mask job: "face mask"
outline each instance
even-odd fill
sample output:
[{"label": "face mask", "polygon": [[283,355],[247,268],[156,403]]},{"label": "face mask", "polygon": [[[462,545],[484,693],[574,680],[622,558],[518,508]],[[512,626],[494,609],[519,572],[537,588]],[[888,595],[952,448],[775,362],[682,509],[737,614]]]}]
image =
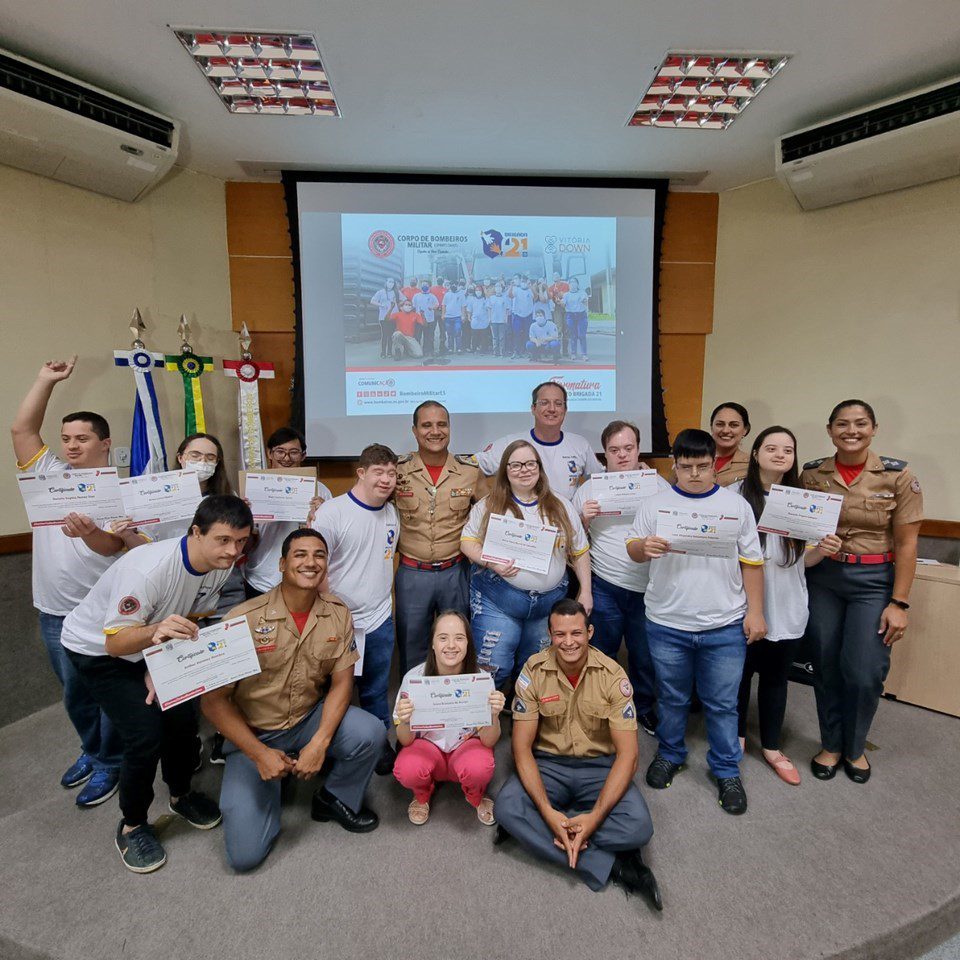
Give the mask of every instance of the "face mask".
[{"label": "face mask", "polygon": [[422,284],[420,288],[421,292],[425,293],[429,291],[429,285],[427,284]]},{"label": "face mask", "polygon": [[183,466],[184,470],[196,473],[199,482],[203,482],[210,479],[216,471],[216,465],[203,462],[198,462],[184,461]]}]

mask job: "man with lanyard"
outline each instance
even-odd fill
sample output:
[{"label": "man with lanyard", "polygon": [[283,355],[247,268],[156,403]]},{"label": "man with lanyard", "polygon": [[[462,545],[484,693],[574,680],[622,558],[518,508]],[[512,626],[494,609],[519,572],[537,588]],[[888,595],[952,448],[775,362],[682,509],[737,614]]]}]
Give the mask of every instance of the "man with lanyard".
[{"label": "man with lanyard", "polygon": [[[64,619],[80,603],[125,546],[143,542],[133,530],[120,537],[99,528],[88,516],[71,513],[63,527],[39,527],[33,531],[32,572],[33,602],[38,611],[41,635],[52,667],[64,690],[64,707],[81,741],[81,754],[61,777],[61,786],[71,788],[86,784],[75,799],[78,806],[87,807],[103,803],[118,790],[121,744],[109,720],[85,688],[64,653],[60,638]],[[72,375],[77,356],[70,359],[45,362],[16,413],[11,430],[18,471],[44,474],[108,466],[111,441],[108,423],[101,415],[85,411],[69,414],[62,419],[59,458],[42,441],[40,431],[53,389]]]},{"label": "man with lanyard", "polygon": [[581,481],[602,468],[585,437],[562,431],[567,409],[567,391],[561,384],[547,381],[533,388],[531,409],[534,417],[534,427],[529,431],[507,435],[487,445],[477,456],[478,465],[485,476],[492,476],[497,472],[503,452],[509,443],[517,439],[532,439],[541,458],[552,492],[571,501]]},{"label": "man with lanyard", "polygon": [[227,736],[226,763],[220,799],[228,863],[238,872],[254,868],[266,858],[280,830],[281,781],[289,775],[306,780],[318,775],[328,755],[334,762],[322,788],[313,794],[312,819],[334,820],[348,831],[360,833],[377,828],[378,816],[363,806],[364,794],[386,739],[383,725],[369,713],[351,706],[354,665],[359,658],[350,612],[343,601],[331,594],[317,592],[327,572],[327,547],[320,533],[303,527],[290,532],[281,545],[281,583],[267,593],[230,611],[228,617],[246,616],[261,668],[260,673],[202,696],[201,707],[206,717]]},{"label": "man with lanyard", "polygon": [[501,789],[495,804],[498,844],[511,835],[536,856],[576,871],[591,890],[600,891],[611,879],[629,891],[643,894],[658,911],[663,909],[656,878],[642,860],[641,849],[651,839],[653,830],[647,805],[633,780],[638,762],[637,726],[630,684],[621,666],[589,645],[592,634],[583,605],[565,598],[554,605],[549,618],[550,647],[528,659],[517,680],[513,709],[512,745],[516,771]]},{"label": "man with lanyard", "polygon": [[417,452],[400,457],[395,501],[399,518],[399,563],[395,580],[397,631],[401,677],[412,666],[425,661],[429,649],[431,626],[437,613],[453,609],[469,615],[468,564],[459,549],[461,533],[467,520],[479,477],[479,469],[473,456],[449,453],[450,427],[449,413],[443,405],[434,401],[425,401],[414,410],[412,430],[418,446]]}]

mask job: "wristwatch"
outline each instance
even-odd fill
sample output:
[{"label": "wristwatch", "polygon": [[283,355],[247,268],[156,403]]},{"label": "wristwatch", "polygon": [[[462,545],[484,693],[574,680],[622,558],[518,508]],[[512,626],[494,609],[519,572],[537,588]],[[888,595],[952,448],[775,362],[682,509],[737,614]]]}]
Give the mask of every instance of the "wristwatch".
[{"label": "wristwatch", "polygon": [[890,604],[894,605],[905,611],[910,609],[910,605],[908,602],[892,598],[891,597]]}]

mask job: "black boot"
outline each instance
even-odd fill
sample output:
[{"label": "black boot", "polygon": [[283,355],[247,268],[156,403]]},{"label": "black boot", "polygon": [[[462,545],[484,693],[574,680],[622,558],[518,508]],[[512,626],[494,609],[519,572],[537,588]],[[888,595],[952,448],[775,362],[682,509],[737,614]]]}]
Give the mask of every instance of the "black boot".
[{"label": "black boot", "polygon": [[643,896],[658,913],[664,909],[658,883],[652,871],[643,862],[640,850],[617,852],[615,862],[610,879],[625,889],[628,894],[635,893]]}]

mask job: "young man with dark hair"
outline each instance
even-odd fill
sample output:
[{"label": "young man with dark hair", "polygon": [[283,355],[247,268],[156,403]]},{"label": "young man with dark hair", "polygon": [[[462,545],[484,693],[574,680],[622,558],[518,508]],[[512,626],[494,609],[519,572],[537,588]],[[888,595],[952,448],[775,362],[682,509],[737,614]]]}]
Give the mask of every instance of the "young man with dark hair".
[{"label": "young man with dark hair", "polygon": [[641,849],[650,841],[653,830],[646,803],[633,781],[638,762],[637,727],[629,682],[620,665],[589,645],[593,631],[583,606],[573,599],[562,599],[553,606],[549,618],[550,647],[528,659],[515,684],[512,745],[516,770],[498,794],[494,812],[498,825],[498,843],[510,835],[536,855],[576,871],[591,890],[600,891],[610,879],[646,897],[657,910],[663,909],[657,882],[642,860]]},{"label": "young man with dark hair", "polygon": [[[694,682],[703,705],[709,746],[707,762],[717,780],[719,804],[725,812],[737,815],[747,811],[747,798],[738,772],[742,751],[738,738],[738,696],[747,645],[766,636],[763,612],[763,557],[752,509],[741,496],[715,483],[715,440],[703,430],[687,429],[678,434],[672,449],[677,482],[673,487],[643,501],[627,539],[627,554],[638,563],[650,562],[650,575],[645,597],[647,638],[656,671],[659,751],[646,772],[646,783],[654,789],[667,789],[686,761],[685,732]],[[737,520],[737,556],[728,558],[692,556],[671,551],[669,542],[656,534],[658,512],[680,509]]]},{"label": "young man with dark hair", "polygon": [[197,637],[197,621],[215,612],[217,597],[242,551],[253,524],[250,510],[239,497],[214,494],[201,502],[186,536],[143,545],[125,555],[109,568],[83,600],[65,619],[61,639],[67,656],[91,695],[111,720],[124,746],[120,775],[120,806],[123,817],[116,832],[116,846],[126,867],[139,874],[161,868],[167,857],[148,820],[158,762],[170,791],[169,809],[199,829],[215,828],[222,816],[215,802],[189,788],[196,763],[197,716],[192,702],[184,702],[161,712],[148,685],[143,652],[169,639]]},{"label": "young man with dark hair", "polygon": [[567,393],[562,384],[549,381],[538,385],[533,389],[531,409],[535,423],[531,430],[507,435],[487,445],[477,456],[478,464],[485,476],[492,476],[497,472],[503,452],[510,443],[517,439],[532,440],[541,458],[552,492],[571,501],[581,481],[602,468],[586,439],[579,435],[564,432],[562,428],[567,411]]},{"label": "young man with dark hair", "polygon": [[[38,611],[41,635],[52,667],[64,690],[64,707],[80,739],[82,753],[63,775],[60,784],[68,788],[86,784],[75,800],[80,807],[101,804],[117,791],[121,746],[111,724],[81,684],[59,641],[64,618],[79,604],[125,546],[142,540],[133,532],[120,537],[99,528],[88,516],[71,513],[63,527],[40,527],[33,531],[33,602]],[[76,356],[70,359],[45,362],[17,411],[10,429],[19,472],[48,473],[108,466],[111,443],[109,425],[101,415],[84,410],[63,417],[60,435],[60,457],[44,444],[40,432],[52,391],[73,374]]]},{"label": "young man with dark hair", "polygon": [[[247,558],[243,566],[243,575],[247,600],[273,589],[280,583],[281,576],[279,563],[282,543],[288,534],[310,521],[306,515],[302,523],[295,521],[261,521],[255,529],[252,545],[248,545]],[[276,429],[266,442],[269,469],[279,470],[300,468],[306,453],[306,442],[302,433],[294,428],[287,426]],[[318,481],[316,495],[311,504],[312,512],[323,502],[332,499],[332,493],[324,484]]]},{"label": "young man with dark hair", "polygon": [[[397,455],[383,444],[371,444],[361,452],[355,485],[351,490],[320,505],[311,526],[321,533],[329,547],[328,580],[330,592],[341,598],[350,610],[362,661],[362,672],[357,684],[361,707],[374,715],[389,729],[391,721],[387,690],[395,638],[392,611],[393,558],[397,545],[399,526],[397,511],[391,501],[397,482]],[[394,756],[392,747],[386,742],[375,772],[383,776],[391,772]]]},{"label": "young man with dark hair", "polygon": [[446,407],[435,401],[425,401],[414,410],[412,431],[417,443],[417,451],[399,458],[395,499],[399,520],[399,562],[395,583],[397,633],[401,677],[410,667],[426,660],[434,617],[443,610],[455,609],[467,615],[469,611],[469,564],[460,551],[460,537],[476,495],[479,472],[475,456],[450,454],[450,417]]},{"label": "young man with dark hair", "polygon": [[228,617],[246,616],[262,672],[202,696],[203,713],[226,736],[224,778],[220,797],[228,862],[237,871],[251,870],[266,858],[280,829],[281,782],[287,775],[307,780],[318,775],[328,755],[335,762],[322,788],[314,793],[312,815],[315,820],[334,820],[350,832],[367,832],[379,825],[377,815],[363,806],[364,794],[386,740],[383,725],[369,713],[351,706],[354,665],[359,658],[350,613],[343,601],[331,594],[317,594],[327,570],[327,546],[322,534],[306,527],[289,532],[281,546],[280,585],[230,611]]}]

